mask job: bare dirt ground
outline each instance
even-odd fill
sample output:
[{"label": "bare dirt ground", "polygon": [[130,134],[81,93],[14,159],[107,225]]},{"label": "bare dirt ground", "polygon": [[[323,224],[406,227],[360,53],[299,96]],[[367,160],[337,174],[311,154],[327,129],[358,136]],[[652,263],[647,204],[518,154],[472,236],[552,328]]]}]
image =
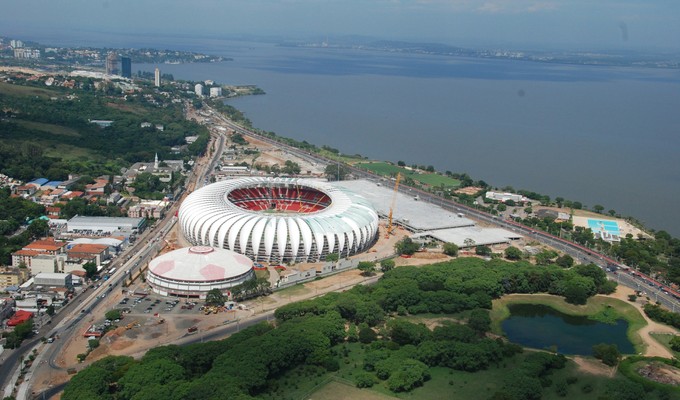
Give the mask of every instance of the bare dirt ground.
[{"label": "bare dirt ground", "polygon": [[637,370],[638,374],[646,378],[659,383],[676,386],[680,385],[680,370],[667,364],[655,361],[648,363]]},{"label": "bare dirt ground", "polygon": [[614,376],[616,372],[616,368],[609,367],[598,360],[592,359],[587,358],[579,356],[575,356],[570,358],[577,364],[579,371],[590,374],[610,377]]},{"label": "bare dirt ground", "polygon": [[649,333],[659,333],[678,334],[678,330],[666,325],[651,320],[643,311],[643,306],[648,302],[644,299],[638,298],[637,302],[629,302],[628,296],[636,293],[633,289],[619,285],[615,293],[611,294],[610,296],[627,302],[637,308],[648,324],[638,331],[638,332],[643,341],[646,346],[644,356],[652,357],[657,356],[667,358],[673,358],[673,354],[668,349],[653,338]]}]

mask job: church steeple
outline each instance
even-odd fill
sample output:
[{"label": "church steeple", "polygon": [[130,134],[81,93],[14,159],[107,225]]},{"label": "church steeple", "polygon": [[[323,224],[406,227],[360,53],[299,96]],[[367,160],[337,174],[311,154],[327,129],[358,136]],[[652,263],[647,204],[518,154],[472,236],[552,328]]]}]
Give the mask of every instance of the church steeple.
[{"label": "church steeple", "polygon": [[157,153],[155,155],[154,166],[154,170],[158,170],[159,166],[159,161]]}]

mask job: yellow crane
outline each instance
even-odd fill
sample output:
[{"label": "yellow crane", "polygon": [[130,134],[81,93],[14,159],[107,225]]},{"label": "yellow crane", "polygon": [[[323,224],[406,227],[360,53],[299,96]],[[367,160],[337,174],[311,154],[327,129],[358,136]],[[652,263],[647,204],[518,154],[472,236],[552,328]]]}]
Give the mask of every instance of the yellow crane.
[{"label": "yellow crane", "polygon": [[394,191],[389,212],[388,217],[388,223],[387,227],[386,238],[388,238],[392,234],[395,227],[393,225],[393,212],[394,208],[395,208],[399,185],[401,178],[401,173],[398,173],[396,177],[396,183],[395,181]]}]

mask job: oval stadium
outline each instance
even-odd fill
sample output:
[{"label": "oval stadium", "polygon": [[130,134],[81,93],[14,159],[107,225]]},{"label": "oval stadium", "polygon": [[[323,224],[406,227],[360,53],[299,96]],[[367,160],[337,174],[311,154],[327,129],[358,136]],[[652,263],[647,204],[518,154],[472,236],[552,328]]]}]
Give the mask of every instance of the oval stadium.
[{"label": "oval stadium", "polygon": [[225,292],[230,288],[254,277],[253,262],[244,255],[223,249],[217,249],[205,246],[195,246],[174,250],[164,254],[150,261],[146,277],[147,281],[153,290],[160,295],[205,298],[208,291],[215,289]]},{"label": "oval stadium", "polygon": [[256,261],[277,262],[313,262],[324,260],[328,254],[337,253],[341,258],[367,250],[376,241],[378,230],[378,214],[365,198],[346,189],[334,186],[329,183],[297,178],[263,178],[251,177],[213,183],[194,192],[186,198],[179,210],[179,225],[186,239],[194,245],[201,245],[227,249],[246,255]]}]

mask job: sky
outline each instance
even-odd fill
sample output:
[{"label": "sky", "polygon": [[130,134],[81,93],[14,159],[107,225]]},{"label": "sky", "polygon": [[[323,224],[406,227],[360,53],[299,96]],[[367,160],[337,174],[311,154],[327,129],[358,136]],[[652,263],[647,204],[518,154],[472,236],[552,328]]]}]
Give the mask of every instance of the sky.
[{"label": "sky", "polygon": [[680,50],[680,1],[676,0],[67,0],[3,0],[0,4],[0,35],[27,35],[41,38],[68,33],[80,34],[125,32],[129,34],[213,36],[255,35],[285,37],[337,37],[347,35],[360,35],[392,40],[427,41],[455,45],[477,45],[515,47],[593,49],[614,48]]}]

